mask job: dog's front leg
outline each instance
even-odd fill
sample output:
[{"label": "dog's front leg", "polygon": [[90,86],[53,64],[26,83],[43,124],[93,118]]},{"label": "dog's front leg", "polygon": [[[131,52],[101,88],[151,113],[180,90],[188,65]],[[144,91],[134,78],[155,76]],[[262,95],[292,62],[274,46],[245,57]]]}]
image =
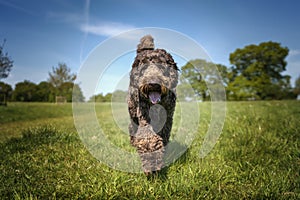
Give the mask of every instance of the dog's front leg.
[{"label": "dog's front leg", "polygon": [[163,166],[163,162],[164,148],[163,141],[162,137],[155,133],[152,126],[150,125],[149,108],[147,107],[141,107],[136,110],[138,111],[139,125],[137,132],[134,139],[134,146],[136,147],[141,159],[144,172],[148,175],[160,170]]}]

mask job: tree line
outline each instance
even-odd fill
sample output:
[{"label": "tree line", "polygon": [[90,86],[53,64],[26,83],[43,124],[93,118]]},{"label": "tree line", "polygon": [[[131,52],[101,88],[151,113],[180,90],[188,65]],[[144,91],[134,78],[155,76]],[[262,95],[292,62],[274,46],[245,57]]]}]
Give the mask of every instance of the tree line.
[{"label": "tree line", "polygon": [[72,74],[70,70],[65,63],[59,63],[57,67],[52,67],[52,72],[49,72],[49,77],[47,81],[43,81],[38,84],[36,84],[28,80],[25,80],[21,82],[16,83],[14,90],[10,85],[0,81],[0,91],[2,94],[2,96],[5,95],[6,101],[33,102],[56,102],[58,97],[62,97],[67,102],[71,102],[74,100],[81,102],[84,101],[84,97],[80,88],[78,84],[74,84],[74,80],[76,79],[76,75]]},{"label": "tree line", "polygon": [[128,91],[119,90],[113,91],[115,92],[105,94],[105,95],[102,93],[95,95],[94,95],[87,101],[92,102],[126,102],[127,92]]},{"label": "tree line", "polygon": [[[249,45],[235,51],[229,55],[230,67],[200,59],[192,60],[181,67],[181,76],[178,87],[179,100],[210,100],[211,96],[209,86],[221,85],[225,88],[227,100],[270,100],[295,99],[300,93],[300,75],[296,81],[293,89],[290,82],[291,77],[282,73],[286,71],[286,60],[289,50],[287,47],[282,47],[280,43],[270,41],[268,42],[263,42],[257,45]],[[52,72],[49,72],[49,77],[47,81],[43,81],[37,84],[27,80],[17,83],[14,89],[9,85],[0,81],[0,95],[5,94],[6,100],[13,101],[17,101],[32,102],[36,101],[41,102],[55,102],[57,96],[63,96],[69,102],[75,99],[78,101],[85,101],[79,85],[73,83],[77,76],[72,73],[65,63],[59,63],[57,67],[52,67]],[[126,98],[126,91],[117,90],[112,93],[94,95],[89,100],[94,102],[108,102],[113,101],[120,102],[124,102]],[[13,60],[3,51],[4,43],[0,48],[0,80],[7,77],[13,66]],[[185,89],[192,86],[193,91]]]}]

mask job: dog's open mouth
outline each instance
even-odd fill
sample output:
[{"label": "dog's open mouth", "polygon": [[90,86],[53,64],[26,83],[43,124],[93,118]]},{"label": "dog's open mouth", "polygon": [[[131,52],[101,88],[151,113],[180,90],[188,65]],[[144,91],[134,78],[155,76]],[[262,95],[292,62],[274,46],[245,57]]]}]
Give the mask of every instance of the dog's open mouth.
[{"label": "dog's open mouth", "polygon": [[160,102],[162,98],[162,95],[166,94],[167,90],[166,87],[162,86],[158,84],[145,84],[140,87],[140,90],[145,97],[149,98],[149,100],[152,104],[156,104]]}]

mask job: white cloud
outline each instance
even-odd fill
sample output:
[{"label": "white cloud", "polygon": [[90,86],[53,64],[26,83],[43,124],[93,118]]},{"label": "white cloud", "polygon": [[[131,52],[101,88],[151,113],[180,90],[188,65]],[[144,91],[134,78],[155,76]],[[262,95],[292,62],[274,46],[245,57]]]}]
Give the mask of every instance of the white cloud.
[{"label": "white cloud", "polygon": [[93,34],[102,36],[106,36],[110,37],[135,28],[134,26],[126,24],[119,23],[113,22],[109,22],[111,23],[101,23],[96,25],[86,24],[82,25],[80,28],[82,32]]}]

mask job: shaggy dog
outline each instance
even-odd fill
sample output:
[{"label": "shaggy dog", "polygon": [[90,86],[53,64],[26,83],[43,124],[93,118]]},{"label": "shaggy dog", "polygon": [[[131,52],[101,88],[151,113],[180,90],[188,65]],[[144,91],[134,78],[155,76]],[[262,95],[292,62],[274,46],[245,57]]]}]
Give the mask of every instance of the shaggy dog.
[{"label": "shaggy dog", "polygon": [[169,141],[176,101],[176,88],[178,81],[178,68],[171,55],[163,49],[154,49],[153,36],[147,35],[140,39],[140,43],[137,47],[137,54],[130,73],[130,82],[128,92],[128,108],[131,121],[129,125],[130,141],[133,146],[137,148],[137,151],[141,159],[143,169],[146,175],[149,175],[162,169],[164,164],[163,159],[165,148]]}]

